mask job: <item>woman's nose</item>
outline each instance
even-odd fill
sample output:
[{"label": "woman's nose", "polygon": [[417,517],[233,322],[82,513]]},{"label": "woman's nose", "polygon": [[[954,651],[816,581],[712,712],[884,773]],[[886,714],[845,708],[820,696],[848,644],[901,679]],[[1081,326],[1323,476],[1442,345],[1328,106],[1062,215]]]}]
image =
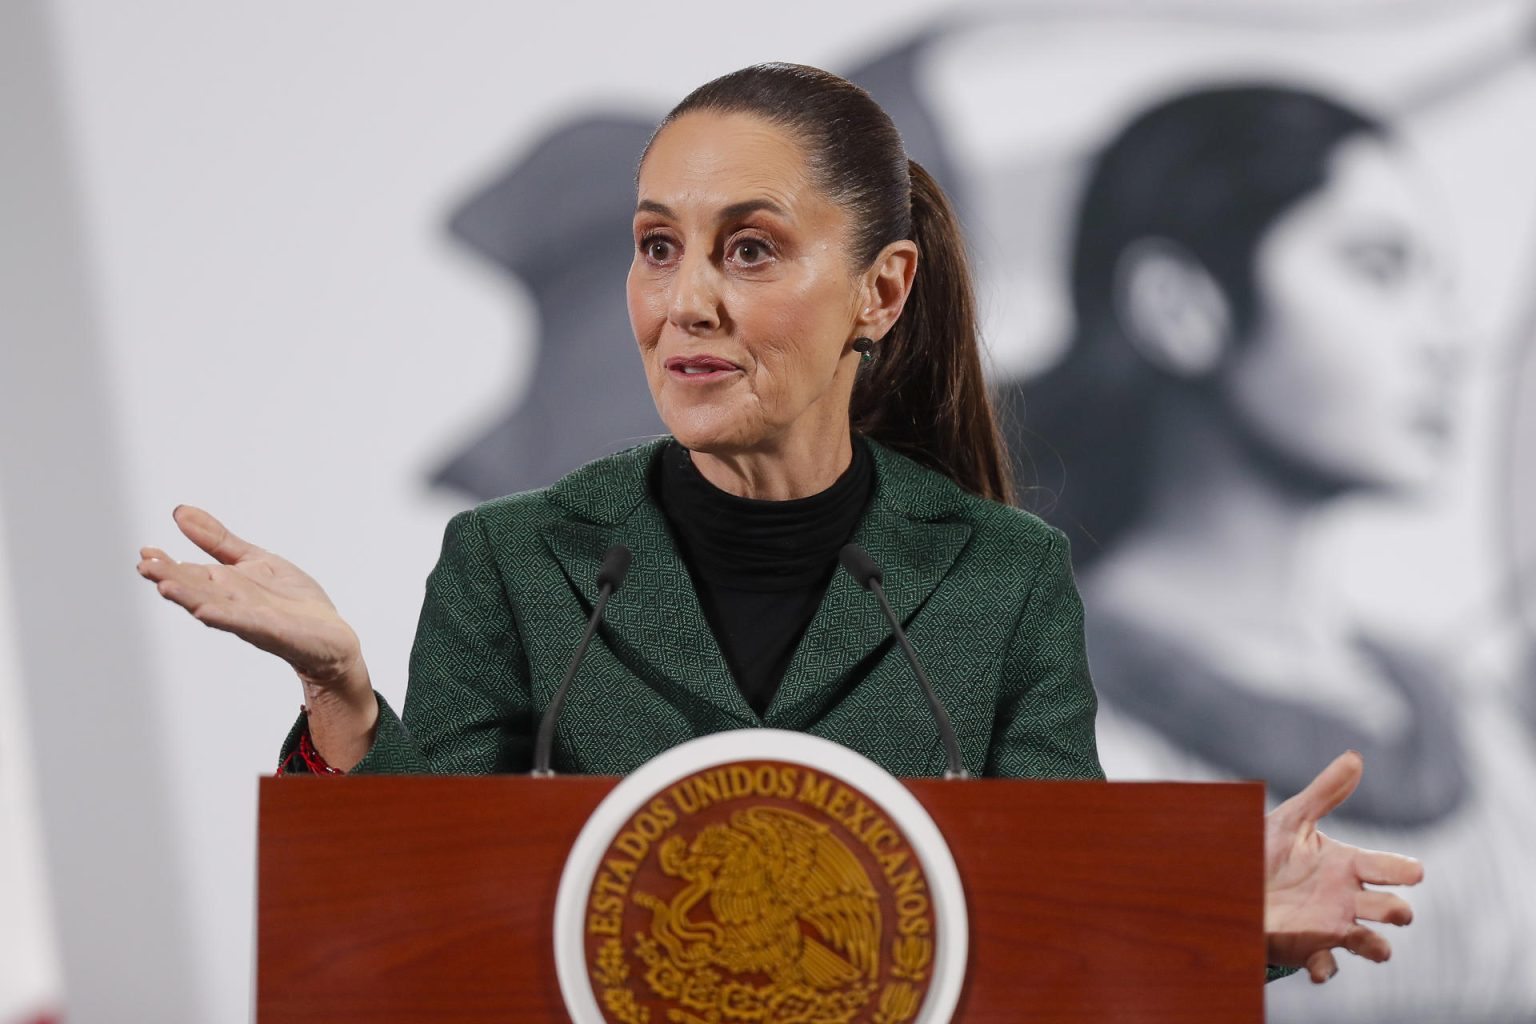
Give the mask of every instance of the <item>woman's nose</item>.
[{"label": "woman's nose", "polygon": [[679,329],[689,333],[701,333],[715,330],[720,325],[719,294],[715,270],[707,256],[687,254],[683,258],[673,279],[673,288],[667,318]]},{"label": "woman's nose", "polygon": [[1464,325],[1457,302],[1448,294],[1440,297],[1421,322],[1418,346],[1427,373],[1445,379],[1444,383],[1451,386],[1465,369],[1468,355],[1463,334]]}]

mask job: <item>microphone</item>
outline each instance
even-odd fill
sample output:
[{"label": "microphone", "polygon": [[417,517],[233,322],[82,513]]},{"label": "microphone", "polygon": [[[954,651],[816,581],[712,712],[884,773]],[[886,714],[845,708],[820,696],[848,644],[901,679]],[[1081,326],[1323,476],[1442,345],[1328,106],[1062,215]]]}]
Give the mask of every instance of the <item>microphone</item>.
[{"label": "microphone", "polygon": [[963,763],[952,724],[945,710],[936,697],[931,684],[885,595],[882,587],[883,573],[881,567],[865,549],[853,542],[842,547],[838,560],[859,585],[874,594],[919,683],[936,721],[947,759],[946,779],[967,779],[969,775]]},{"label": "microphone", "polygon": [[597,577],[599,594],[583,635],[576,649],[573,657],[542,718],[537,736],[531,775],[537,777],[551,777],[555,774],[550,767],[555,726],[564,703],[566,694],[599,623],[610,596],[619,588],[630,566],[632,554],[629,548],[620,543],[608,548]]}]

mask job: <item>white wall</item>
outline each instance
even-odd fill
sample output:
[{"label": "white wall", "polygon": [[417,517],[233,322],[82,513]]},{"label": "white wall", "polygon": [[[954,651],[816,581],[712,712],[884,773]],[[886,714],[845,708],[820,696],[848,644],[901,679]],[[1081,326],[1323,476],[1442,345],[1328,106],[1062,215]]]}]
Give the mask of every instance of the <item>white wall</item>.
[{"label": "white wall", "polygon": [[[63,991],[33,773],[33,753],[14,631],[14,608],[4,550],[0,548],[0,1023],[21,1024],[60,1008]],[[0,524],[5,509],[0,504]]]}]

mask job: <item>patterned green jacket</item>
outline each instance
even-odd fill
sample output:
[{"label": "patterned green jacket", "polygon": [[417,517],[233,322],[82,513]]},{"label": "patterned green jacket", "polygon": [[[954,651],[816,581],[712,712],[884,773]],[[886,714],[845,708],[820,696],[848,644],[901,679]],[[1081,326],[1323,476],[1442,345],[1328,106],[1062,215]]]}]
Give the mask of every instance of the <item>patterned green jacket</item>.
[{"label": "patterned green jacket", "polygon": [[[356,772],[481,773],[528,771],[538,722],[582,633],[597,593],[595,579],[607,547],[620,542],[633,549],[633,564],[569,692],[555,738],[555,769],[567,773],[625,774],[667,748],[706,733],[762,726],[809,732],[855,749],[899,776],[939,776],[945,763],[934,720],[875,600],[839,568],[803,637],[764,717],[752,711],[730,675],[665,521],[646,484],[662,439],[595,461],[545,489],[495,499],[453,517],[429,580],[411,658],[402,718],[381,699],[377,738]],[[956,728],[967,768],[976,775],[1102,779],[1093,735],[1096,703],[1086,661],[1082,611],[1063,534],[1029,513],[968,494],[940,475],[873,443],[875,492],[853,536],[882,566],[888,595]],[[283,748],[286,757],[298,740],[302,719]]]}]

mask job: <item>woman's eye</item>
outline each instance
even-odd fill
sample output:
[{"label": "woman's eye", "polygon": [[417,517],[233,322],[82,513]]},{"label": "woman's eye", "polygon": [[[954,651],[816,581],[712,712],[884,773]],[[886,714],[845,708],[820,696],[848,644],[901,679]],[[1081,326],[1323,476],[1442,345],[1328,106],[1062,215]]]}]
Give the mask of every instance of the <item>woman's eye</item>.
[{"label": "woman's eye", "polygon": [[1355,273],[1381,287],[1389,287],[1400,283],[1409,273],[1411,255],[1405,245],[1394,243],[1372,243],[1346,247],[1343,254],[1347,264]]},{"label": "woman's eye", "polygon": [[750,237],[736,241],[733,251],[737,262],[744,265],[754,265],[764,262],[772,254],[767,243]]},{"label": "woman's eye", "polygon": [[671,243],[663,237],[655,235],[649,235],[641,238],[638,245],[640,250],[647,258],[656,262],[664,262],[671,254]]}]

